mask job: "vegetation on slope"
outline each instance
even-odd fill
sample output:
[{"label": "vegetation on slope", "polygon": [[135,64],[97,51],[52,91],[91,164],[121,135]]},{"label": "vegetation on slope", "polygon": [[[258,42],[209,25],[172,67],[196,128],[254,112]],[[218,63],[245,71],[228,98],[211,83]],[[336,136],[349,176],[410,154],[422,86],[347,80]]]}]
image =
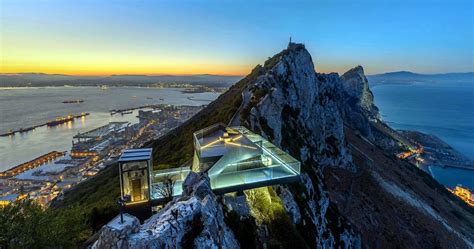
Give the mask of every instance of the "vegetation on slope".
[{"label": "vegetation on slope", "polygon": [[282,202],[275,192],[272,187],[264,187],[260,188],[254,189],[244,191],[251,213],[259,227],[263,226],[267,228],[268,236],[265,240],[269,248],[307,248],[308,246],[287,214]]},{"label": "vegetation on slope", "polygon": [[4,207],[0,208],[0,248],[56,248],[60,247],[67,248],[72,248],[76,246],[79,241],[87,239],[90,235],[86,227],[87,227],[82,210],[78,208],[70,208],[59,213],[54,210],[50,209],[45,210],[40,206],[30,201],[20,201]]}]

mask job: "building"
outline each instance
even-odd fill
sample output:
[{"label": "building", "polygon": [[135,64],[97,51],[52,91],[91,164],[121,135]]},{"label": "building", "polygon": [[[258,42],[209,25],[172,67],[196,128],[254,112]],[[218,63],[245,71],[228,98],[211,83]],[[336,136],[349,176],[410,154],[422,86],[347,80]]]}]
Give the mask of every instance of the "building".
[{"label": "building", "polygon": [[150,201],[150,194],[152,161],[152,148],[147,148],[145,149],[124,150],[118,161],[120,178],[121,197],[129,203],[147,202]]},{"label": "building", "polygon": [[474,194],[469,189],[464,187],[461,185],[457,185],[454,189],[448,188],[449,191],[460,198],[469,205],[472,206],[474,206]]},{"label": "building", "polygon": [[128,122],[110,122],[109,124],[99,127],[83,133],[79,133],[73,137],[72,148],[70,154],[72,158],[95,157],[108,151],[107,149],[117,141],[123,140],[123,136],[127,134],[126,131],[128,130],[129,124]]},{"label": "building", "polygon": [[206,172],[210,179],[211,187],[215,193],[220,194],[285,183],[298,179],[300,174],[300,162],[258,135],[253,133],[244,127],[228,127],[222,124],[217,124],[193,133],[194,147],[194,156],[192,166],[153,171],[151,159],[152,149],[125,150],[119,160],[121,192],[123,197],[130,203],[149,201],[157,203],[165,199],[166,195],[177,196],[182,195],[182,184],[191,170],[197,172]]},{"label": "building", "polygon": [[0,199],[0,207],[3,207],[8,205],[13,202],[17,200],[19,196],[18,194],[7,194],[9,195],[1,196]]}]

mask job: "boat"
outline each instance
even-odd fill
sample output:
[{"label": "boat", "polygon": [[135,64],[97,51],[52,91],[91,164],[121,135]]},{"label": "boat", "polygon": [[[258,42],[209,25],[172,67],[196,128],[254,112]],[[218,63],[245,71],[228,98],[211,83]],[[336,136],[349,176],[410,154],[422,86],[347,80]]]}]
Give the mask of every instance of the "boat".
[{"label": "boat", "polygon": [[101,85],[100,88],[102,90],[108,90],[108,86],[106,85]]},{"label": "boat", "polygon": [[49,126],[56,126],[60,124],[66,123],[67,122],[72,121],[74,120],[74,116],[70,115],[62,117],[61,117],[54,119],[56,120],[49,121],[46,123],[48,127]]},{"label": "boat", "polygon": [[129,111],[125,111],[121,112],[121,115],[130,114],[134,112],[131,110]]},{"label": "boat", "polygon": [[34,127],[29,127],[25,128],[21,128],[17,131],[21,133],[30,131],[36,128]]},{"label": "boat", "polygon": [[90,113],[86,112],[88,113],[85,112],[83,112],[77,115],[74,115],[73,118],[80,118],[90,115]]},{"label": "boat", "polygon": [[78,100],[67,100],[61,102],[66,104],[69,103],[82,103],[85,101],[81,99]]}]

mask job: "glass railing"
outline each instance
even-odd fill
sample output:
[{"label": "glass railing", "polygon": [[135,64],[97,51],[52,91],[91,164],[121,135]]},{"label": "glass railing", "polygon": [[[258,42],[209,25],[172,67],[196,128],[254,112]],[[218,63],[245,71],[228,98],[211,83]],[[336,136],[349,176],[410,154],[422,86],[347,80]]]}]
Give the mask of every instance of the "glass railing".
[{"label": "glass railing", "polygon": [[292,177],[298,175],[291,171],[286,167],[280,164],[275,164],[270,166],[245,170],[237,171],[222,173],[211,179],[211,186],[213,189],[217,189],[255,183],[278,179],[289,177]]},{"label": "glass railing", "polygon": [[162,170],[152,171],[151,176],[151,178],[152,184],[159,183],[160,183],[166,180],[166,179],[170,179],[174,181],[184,181],[184,180],[190,172],[191,171],[189,167],[182,167],[178,168],[175,168]]},{"label": "glass railing", "polygon": [[151,193],[152,199],[160,199],[165,197],[161,193],[160,189],[165,188],[164,182],[170,179],[173,181],[173,196],[180,196],[182,193],[182,184],[190,172],[191,171],[189,167],[181,167],[179,168],[175,168],[153,171],[151,174],[151,178],[152,184]]},{"label": "glass railing", "polygon": [[[151,194],[151,198],[157,200],[155,199],[160,199],[166,197],[162,195],[162,191],[158,190],[161,188],[165,188],[164,184],[162,183],[154,183],[153,185],[152,183]],[[176,181],[173,186],[173,192],[172,196],[178,196],[182,195],[183,189],[182,190],[182,185],[183,181]]]}]

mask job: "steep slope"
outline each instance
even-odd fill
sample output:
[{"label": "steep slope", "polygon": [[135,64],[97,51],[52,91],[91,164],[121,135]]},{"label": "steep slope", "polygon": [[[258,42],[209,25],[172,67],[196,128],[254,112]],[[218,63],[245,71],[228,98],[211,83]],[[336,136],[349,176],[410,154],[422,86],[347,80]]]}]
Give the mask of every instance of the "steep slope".
[{"label": "steep slope", "polygon": [[[428,175],[411,165],[394,158],[373,143],[372,131],[384,135],[369,122],[381,123],[381,127],[389,128],[379,120],[378,110],[373,103],[373,96],[368,88],[368,83],[360,66],[350,70],[341,77],[334,74],[316,74],[309,54],[302,44],[290,44],[288,48],[273,59],[272,67],[265,67],[265,73],[248,87],[251,97],[248,104],[249,114],[243,113],[243,123],[302,161],[304,173],[302,179],[304,186],[293,184],[289,188],[298,204],[303,221],[299,229],[307,241],[313,240],[317,247],[359,246],[361,241],[364,246],[375,247],[399,246],[404,247],[448,247],[452,245],[462,248],[473,246],[473,216],[466,207],[452,200],[447,192]],[[344,122],[348,126],[344,133]],[[393,138],[383,137],[388,140]]]},{"label": "steep slope", "polygon": [[350,129],[346,129],[345,134],[348,142],[352,149],[353,161],[358,167],[358,172],[354,174],[340,170],[327,168],[324,173],[326,185],[331,199],[343,216],[350,220],[355,229],[361,233],[363,244],[369,247],[382,248],[392,247],[396,245],[402,248],[433,248],[437,247],[446,248],[467,248],[472,247],[474,224],[474,211],[456,198],[427,174],[414,166],[387,153]]},{"label": "steep slope", "polygon": [[[289,44],[288,48],[271,59],[274,63],[270,64],[266,63],[265,73],[261,76],[249,87],[252,97],[247,106],[251,107],[249,116],[243,118],[243,123],[256,132],[267,138],[276,145],[286,150],[301,161],[303,173],[302,184],[295,183],[290,187],[297,202],[300,211],[303,215],[299,230],[309,245],[319,247],[337,247],[343,245],[353,247],[360,245],[359,235],[355,233],[336,209],[330,207],[331,203],[324,185],[322,170],[326,167],[338,167],[350,172],[356,171],[344,140],[343,120],[338,107],[339,86],[339,78],[336,74],[324,75],[316,75],[310,54],[302,44]],[[260,92],[265,92],[264,96],[256,96]]]},{"label": "steep slope", "polygon": [[381,117],[378,109],[374,103],[374,96],[370,90],[368,81],[364,74],[364,70],[360,65],[343,74],[340,78],[342,83],[341,96],[339,100],[341,104],[341,109],[345,122],[361,132],[366,137],[372,140],[374,139],[374,134],[372,133],[371,122],[376,122],[381,119]]}]

